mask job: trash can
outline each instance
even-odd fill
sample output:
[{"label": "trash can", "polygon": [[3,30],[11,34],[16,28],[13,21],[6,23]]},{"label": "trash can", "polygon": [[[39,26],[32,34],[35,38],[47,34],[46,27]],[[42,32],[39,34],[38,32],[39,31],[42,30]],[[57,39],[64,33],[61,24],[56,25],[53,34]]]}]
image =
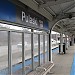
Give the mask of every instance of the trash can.
[{"label": "trash can", "polygon": [[[66,52],[65,43],[63,43],[63,51],[65,55]],[[59,44],[59,55],[61,51],[60,44],[59,42]]]},{"label": "trash can", "polygon": [[74,39],[74,44],[75,42],[75,37]]},{"label": "trash can", "polygon": [[72,41],[70,41],[70,46],[72,46]]},{"label": "trash can", "polygon": [[63,51],[65,55],[66,52],[65,43],[63,43]]}]

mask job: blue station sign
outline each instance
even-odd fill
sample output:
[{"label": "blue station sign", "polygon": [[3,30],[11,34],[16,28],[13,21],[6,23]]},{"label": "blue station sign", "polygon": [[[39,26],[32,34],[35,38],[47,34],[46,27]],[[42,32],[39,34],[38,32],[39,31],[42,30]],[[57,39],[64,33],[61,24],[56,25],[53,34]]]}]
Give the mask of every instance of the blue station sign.
[{"label": "blue station sign", "polygon": [[[23,6],[16,5],[16,2],[15,4],[10,0],[0,0],[0,20],[9,21],[7,22],[12,22],[27,26],[37,28],[41,29],[39,28],[43,29],[48,30],[49,28],[48,22],[46,18],[39,14],[38,13],[27,6],[23,4]],[[21,5],[22,5],[22,4],[20,1]]]}]

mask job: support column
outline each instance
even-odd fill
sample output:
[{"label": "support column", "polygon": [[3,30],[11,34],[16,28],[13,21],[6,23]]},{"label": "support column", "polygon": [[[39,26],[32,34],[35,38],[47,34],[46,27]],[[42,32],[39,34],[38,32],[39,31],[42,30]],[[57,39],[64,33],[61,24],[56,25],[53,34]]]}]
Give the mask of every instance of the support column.
[{"label": "support column", "polygon": [[[32,59],[31,57],[32,63],[32,71],[34,69],[33,65],[34,63],[34,59],[33,48],[33,33],[31,33],[31,55]],[[31,32],[33,32],[33,29],[31,29]]]},{"label": "support column", "polygon": [[44,64],[45,62],[45,35],[43,35],[43,59],[44,57],[43,62]]},{"label": "support column", "polygon": [[56,46],[57,44],[57,39],[58,41],[57,36],[57,31],[56,34]]},{"label": "support column", "polygon": [[24,71],[24,64],[25,66],[24,62],[25,63],[24,59],[25,61],[25,56],[24,45],[24,33],[22,31],[22,75],[26,75]]},{"label": "support column", "polygon": [[39,58],[38,56],[39,63],[39,67],[40,65],[40,34],[38,34],[38,52]]},{"label": "support column", "polygon": [[63,50],[63,33],[60,33],[60,51],[62,54]]},{"label": "support column", "polygon": [[12,75],[12,56],[11,43],[11,38],[10,31],[8,31],[8,74],[11,75]]},{"label": "support column", "polygon": [[49,37],[49,62],[50,60],[52,64],[53,63],[52,58],[52,54],[51,43],[51,32],[50,30]]},{"label": "support column", "polygon": [[70,44],[69,43],[69,35],[67,38],[68,45],[67,43],[68,48]]},{"label": "support column", "polygon": [[65,45],[66,51],[68,48],[67,39],[67,35],[65,35]]},{"label": "support column", "polygon": [[73,35],[71,39],[72,43],[72,47],[74,44],[74,37]]},{"label": "support column", "polygon": [[[49,52],[49,39],[49,35],[47,35],[47,52]],[[47,61],[49,61],[49,53],[47,55]]]},{"label": "support column", "polygon": [[68,37],[68,45],[70,48],[70,40],[71,42],[69,35]]}]

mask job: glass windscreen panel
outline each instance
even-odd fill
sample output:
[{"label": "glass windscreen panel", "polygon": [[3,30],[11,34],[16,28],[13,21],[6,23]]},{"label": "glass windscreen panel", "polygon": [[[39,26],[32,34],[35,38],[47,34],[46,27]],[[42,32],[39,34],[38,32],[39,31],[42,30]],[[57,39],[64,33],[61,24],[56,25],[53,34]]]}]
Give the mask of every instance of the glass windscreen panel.
[{"label": "glass windscreen panel", "polygon": [[24,44],[25,56],[25,74],[28,74],[32,69],[32,63],[31,50],[31,34],[24,33]]},{"label": "glass windscreen panel", "polygon": [[12,71],[13,75],[22,75],[22,33],[12,32],[11,33],[11,43],[12,57]]},{"label": "glass windscreen panel", "polygon": [[43,64],[44,57],[42,56],[44,56],[43,51],[43,35],[40,35],[40,65]]},{"label": "glass windscreen panel", "polygon": [[38,56],[38,35],[37,34],[33,34],[33,41],[34,47],[33,51],[34,57],[34,69],[39,65],[38,61],[39,63]]},{"label": "glass windscreen panel", "polygon": [[48,38],[46,34],[45,37],[45,63],[48,62]]},{"label": "glass windscreen panel", "polygon": [[0,31],[0,75],[8,75],[8,32],[6,31]]}]

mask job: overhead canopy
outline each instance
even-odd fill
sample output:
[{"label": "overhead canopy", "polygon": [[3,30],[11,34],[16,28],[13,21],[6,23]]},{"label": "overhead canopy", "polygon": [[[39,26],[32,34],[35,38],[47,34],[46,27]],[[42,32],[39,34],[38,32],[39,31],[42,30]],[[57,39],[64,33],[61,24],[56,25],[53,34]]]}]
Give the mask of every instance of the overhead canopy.
[{"label": "overhead canopy", "polygon": [[[52,22],[54,21],[53,20],[57,19],[58,17],[60,21],[57,23],[56,23],[54,28],[52,29],[55,31],[56,31],[60,32],[61,30],[65,33],[66,32],[68,34],[75,35],[75,0],[30,0],[33,1],[37,6],[38,4],[38,9],[42,8],[43,9],[49,13],[50,13],[51,16],[52,14],[52,19],[53,17]],[[24,3],[24,0],[20,0],[20,1]],[[53,24],[55,23],[51,23]]]}]

